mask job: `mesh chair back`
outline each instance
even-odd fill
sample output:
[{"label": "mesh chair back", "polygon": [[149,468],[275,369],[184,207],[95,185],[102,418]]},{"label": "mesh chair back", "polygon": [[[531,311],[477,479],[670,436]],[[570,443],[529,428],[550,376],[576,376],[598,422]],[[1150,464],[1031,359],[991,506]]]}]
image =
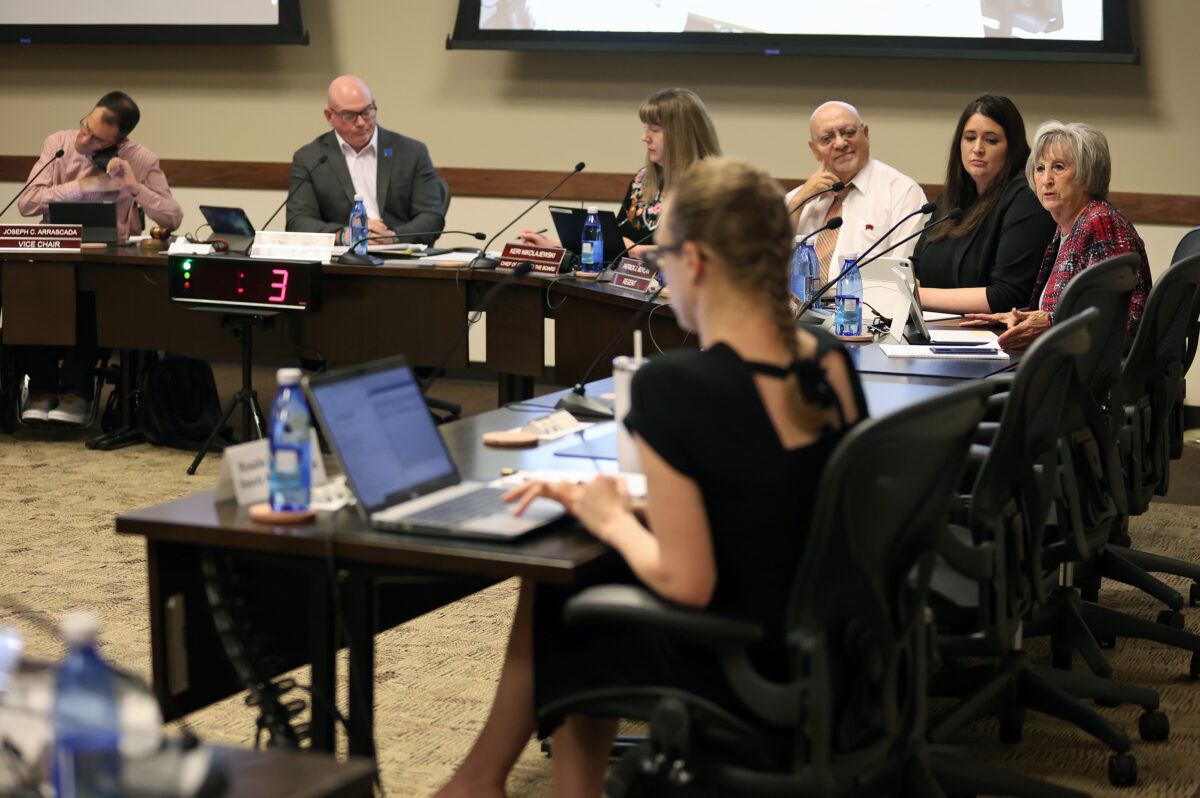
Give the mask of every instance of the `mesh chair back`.
[{"label": "mesh chair back", "polygon": [[1130,298],[1137,283],[1140,258],[1136,253],[1124,253],[1088,267],[1071,279],[1062,295],[1054,312],[1056,322],[1077,314],[1089,307],[1096,307],[1100,313],[1089,329],[1093,345],[1089,351],[1080,356],[1078,365],[1081,378],[1090,385],[1099,400],[1103,403],[1120,376],[1121,363],[1128,339],[1126,331],[1129,311]]},{"label": "mesh chair back", "polygon": [[1176,263],[1189,256],[1200,253],[1200,225],[1188,231],[1181,239],[1174,251],[1171,261],[1172,264]]},{"label": "mesh chair back", "polygon": [[441,194],[442,210],[443,217],[447,213],[451,199],[451,190],[447,181],[438,175],[437,182]]},{"label": "mesh chair back", "polygon": [[1064,409],[1080,388],[1075,359],[1088,350],[1091,340],[1089,328],[1100,312],[1091,308],[1056,325],[1038,338],[1023,357],[1008,392],[1000,422],[976,478],[971,495],[970,525],[976,545],[991,545],[994,551],[1002,554],[992,586],[983,586],[980,605],[982,627],[992,632],[998,651],[1005,651],[1017,635],[1017,626],[1035,603],[1044,601],[1042,570],[1043,538],[1048,511],[1055,497],[1054,485],[1058,442],[1063,433]]},{"label": "mesh chair back", "polygon": [[831,688],[808,701],[829,702],[822,711],[806,701],[812,727],[825,717],[826,728],[809,728],[819,759],[827,759],[834,770],[848,775],[879,759],[882,751],[908,745],[924,728],[926,601],[932,561],[976,426],[984,411],[991,386],[981,381],[952,390],[886,416],[861,422],[841,441],[824,470],[808,541],[789,598],[788,639],[820,639],[826,654]]},{"label": "mesh chair back", "polygon": [[1123,366],[1126,428],[1122,435],[1122,442],[1135,450],[1126,451],[1127,484],[1131,505],[1141,512],[1154,492],[1166,493],[1171,449],[1171,416],[1182,399],[1188,338],[1200,325],[1200,236],[1197,236],[1196,252],[1176,262],[1158,278],[1149,295],[1141,324]]}]

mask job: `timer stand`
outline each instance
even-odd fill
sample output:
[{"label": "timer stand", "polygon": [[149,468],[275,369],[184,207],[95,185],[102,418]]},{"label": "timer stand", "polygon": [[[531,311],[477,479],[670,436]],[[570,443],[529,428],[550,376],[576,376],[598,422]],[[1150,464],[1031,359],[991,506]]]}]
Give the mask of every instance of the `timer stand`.
[{"label": "timer stand", "polygon": [[[188,475],[194,475],[200,463],[235,410],[241,405],[243,415],[243,436],[246,441],[265,437],[266,422],[257,398],[257,394],[252,385],[253,330],[256,325],[260,325],[265,329],[271,328],[279,312],[260,310],[240,310],[226,309],[221,311],[221,326],[234,326],[233,335],[240,340],[242,359],[242,387],[233,397],[187,470]],[[209,310],[206,308],[195,308],[199,310]]]}]

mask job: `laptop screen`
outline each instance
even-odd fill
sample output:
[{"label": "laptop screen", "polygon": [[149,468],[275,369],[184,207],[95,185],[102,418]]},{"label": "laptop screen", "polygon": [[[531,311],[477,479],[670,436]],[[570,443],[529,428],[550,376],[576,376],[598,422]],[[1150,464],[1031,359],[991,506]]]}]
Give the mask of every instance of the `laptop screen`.
[{"label": "laptop screen", "polygon": [[430,416],[414,374],[403,358],[392,358],[313,377],[309,382],[309,393],[325,431],[338,455],[348,479],[364,509],[370,512],[459,481],[457,470]]}]

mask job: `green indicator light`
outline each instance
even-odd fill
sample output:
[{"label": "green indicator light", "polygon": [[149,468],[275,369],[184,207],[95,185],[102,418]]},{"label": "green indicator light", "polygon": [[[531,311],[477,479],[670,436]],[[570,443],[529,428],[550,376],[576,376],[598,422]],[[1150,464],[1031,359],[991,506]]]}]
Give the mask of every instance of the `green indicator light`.
[{"label": "green indicator light", "polygon": [[193,262],[190,258],[181,262],[181,268],[185,271],[189,271]]},{"label": "green indicator light", "polygon": [[185,279],[190,279],[190,272],[186,271],[185,270],[184,275]]}]

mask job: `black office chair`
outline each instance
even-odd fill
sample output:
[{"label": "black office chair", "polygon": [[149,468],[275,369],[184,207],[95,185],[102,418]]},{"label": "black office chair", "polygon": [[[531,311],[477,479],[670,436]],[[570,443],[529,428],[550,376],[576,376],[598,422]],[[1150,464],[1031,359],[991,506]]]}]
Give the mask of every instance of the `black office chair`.
[{"label": "black office chair", "polygon": [[[980,460],[962,516],[963,525],[952,525],[939,546],[940,559],[933,575],[931,605],[938,623],[938,650],[948,662],[970,657],[974,663],[947,667],[933,675],[931,690],[935,695],[962,699],[930,726],[930,741],[947,744],[966,725],[984,716],[999,715],[1002,742],[1020,742],[1026,707],[1072,722],[1114,750],[1109,762],[1109,780],[1118,785],[1136,782],[1136,764],[1126,732],[1076,699],[1081,697],[1141,705],[1146,712],[1138,723],[1144,737],[1164,740],[1170,729],[1155,691],[1085,674],[1068,673],[1031,664],[1023,648],[1023,620],[1051,598],[1043,577],[1043,535],[1048,514],[1056,498],[1057,461],[1065,409],[1080,390],[1075,359],[1090,349],[1089,327],[1101,314],[1091,310],[1058,323],[1036,341],[1023,358],[1004,398],[1003,412],[986,448],[972,451]],[[1043,789],[1023,795],[1048,795]],[[991,661],[976,665],[978,657]]]},{"label": "black office chair", "polygon": [[[577,713],[649,718],[650,739],[628,752],[609,779],[610,796],[663,793],[813,795],[856,793],[1003,793],[1009,784],[1025,788],[1032,780],[930,751],[925,742],[927,660],[932,644],[925,600],[933,557],[969,445],[991,389],[981,382],[963,386],[885,417],[864,421],[848,433],[824,469],[810,533],[790,591],[784,641],[792,667],[786,682],[773,681],[758,672],[748,652],[767,635],[759,622],[674,606],[641,587],[606,585],[585,590],[566,604],[567,623],[635,624],[714,651],[741,705],[734,710],[668,686],[587,691],[543,709],[550,716]],[[1055,796],[1080,795],[1070,790],[1057,790]]]},{"label": "black office chair", "polygon": [[1171,609],[1156,624],[1097,604],[1100,580],[1103,576],[1125,582],[1163,601],[1182,603],[1180,594],[1126,558],[1128,511],[1123,474],[1117,443],[1117,427],[1124,414],[1125,399],[1122,366],[1128,342],[1126,332],[1129,298],[1136,284],[1140,258],[1131,252],[1091,266],[1072,279],[1059,301],[1055,320],[1068,318],[1091,306],[1101,312],[1089,325],[1093,345],[1075,359],[1080,384],[1085,388],[1066,406],[1058,472],[1061,482],[1053,532],[1055,538],[1046,551],[1047,576],[1059,578],[1049,601],[1027,629],[1028,636],[1050,633],[1055,666],[1069,670],[1073,652],[1078,650],[1094,674],[1110,678],[1112,669],[1100,648],[1101,639],[1111,645],[1119,635],[1163,643],[1192,653],[1188,672],[1194,677],[1200,676],[1200,636],[1182,630],[1183,617]]},{"label": "black office chair", "polygon": [[[1185,426],[1184,413],[1184,399],[1186,392],[1186,385],[1180,385],[1178,399],[1171,413],[1170,424],[1170,459],[1178,459],[1182,457],[1183,435]],[[1173,254],[1171,264],[1177,263],[1185,258],[1200,252],[1200,227],[1194,227],[1182,237]],[[1182,373],[1186,374],[1190,368],[1200,342],[1200,320],[1189,326]]]}]

